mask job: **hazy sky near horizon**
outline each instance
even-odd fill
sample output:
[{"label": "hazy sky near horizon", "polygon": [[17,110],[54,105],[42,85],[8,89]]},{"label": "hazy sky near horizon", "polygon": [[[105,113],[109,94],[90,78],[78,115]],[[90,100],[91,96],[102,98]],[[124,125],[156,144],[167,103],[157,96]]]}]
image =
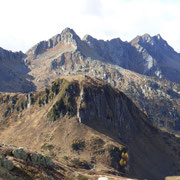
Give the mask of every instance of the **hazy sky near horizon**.
[{"label": "hazy sky near horizon", "polygon": [[14,51],[21,51],[25,52],[39,41],[46,40],[59,33],[66,27],[70,27],[82,38],[85,34],[89,34],[98,39],[108,40],[114,38],[119,37],[124,41],[130,41],[138,35],[142,35],[146,33],[150,34],[152,36],[159,34],[177,51],[180,52],[180,0],[104,0],[0,0],[0,47]]}]

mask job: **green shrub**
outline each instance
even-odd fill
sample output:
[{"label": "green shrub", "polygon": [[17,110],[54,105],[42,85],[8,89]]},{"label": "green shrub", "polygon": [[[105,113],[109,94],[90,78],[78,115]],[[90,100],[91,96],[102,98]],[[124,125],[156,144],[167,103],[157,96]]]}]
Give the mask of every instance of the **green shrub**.
[{"label": "green shrub", "polygon": [[103,147],[105,143],[101,138],[97,137],[96,137],[92,139],[91,140],[91,145],[93,150],[95,150],[103,148]]},{"label": "green shrub", "polygon": [[77,139],[73,141],[72,145],[72,149],[76,151],[83,150],[85,147],[85,142],[86,141]]},{"label": "green shrub", "polygon": [[69,158],[68,156],[64,156],[63,159],[67,161]]},{"label": "green shrub", "polygon": [[42,147],[41,145],[41,149],[48,151],[50,151],[54,149],[54,146],[51,144],[44,143]]},{"label": "green shrub", "polygon": [[87,169],[91,169],[92,168],[92,164],[91,166],[87,161],[83,160],[78,159],[80,158],[76,158],[71,161],[73,167],[78,168]]}]

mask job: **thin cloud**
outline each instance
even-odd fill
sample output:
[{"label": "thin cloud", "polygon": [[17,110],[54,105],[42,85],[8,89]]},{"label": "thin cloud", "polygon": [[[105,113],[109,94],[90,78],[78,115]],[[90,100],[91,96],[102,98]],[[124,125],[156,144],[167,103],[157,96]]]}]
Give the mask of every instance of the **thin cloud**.
[{"label": "thin cloud", "polygon": [[102,4],[100,0],[85,0],[84,3],[85,1],[83,13],[86,15],[101,17],[103,16],[103,8]]},{"label": "thin cloud", "polygon": [[0,38],[0,47],[14,50],[12,51],[21,50],[26,51],[32,46],[42,40],[45,40],[56,34],[61,32],[66,27],[72,27],[82,38],[84,34],[90,34],[98,39],[109,39],[119,37],[125,41],[129,41],[137,35],[141,35],[148,32],[151,35],[161,34],[162,36],[175,50],[180,51],[180,35],[179,31],[180,15],[179,11],[180,7],[180,1],[172,0],[111,0],[113,1],[105,0],[60,0],[62,1],[56,0],[7,0],[1,2],[1,8],[0,15],[1,19]]}]

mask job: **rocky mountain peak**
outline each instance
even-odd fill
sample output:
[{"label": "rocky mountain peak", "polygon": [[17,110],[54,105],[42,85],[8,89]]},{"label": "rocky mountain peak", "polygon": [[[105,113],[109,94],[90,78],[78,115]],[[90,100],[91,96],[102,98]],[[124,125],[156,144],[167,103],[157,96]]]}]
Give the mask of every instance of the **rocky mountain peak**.
[{"label": "rocky mountain peak", "polygon": [[79,44],[80,44],[81,40],[78,35],[74,32],[74,30],[69,28],[65,28],[61,33],[54,36],[48,40],[46,41],[42,41],[37,44],[34,46],[29,50],[28,50],[26,54],[28,55],[35,56],[35,57],[43,53],[48,49],[55,47],[60,42],[66,45],[68,44],[72,46],[75,50],[77,49]]},{"label": "rocky mountain peak", "polygon": [[152,36],[147,33],[143,34],[145,35],[139,36],[138,36],[131,41],[131,44],[135,44],[133,45],[137,44],[141,44],[139,45],[145,44],[149,44],[153,46],[157,43],[158,43],[158,41],[162,43],[163,41],[163,43],[165,42],[161,36],[162,35],[158,34],[154,36]]},{"label": "rocky mountain peak", "polygon": [[147,33],[143,34],[145,35],[139,36],[137,37],[139,37],[137,43],[141,45],[147,44],[151,46],[154,46],[155,44],[155,38],[151,36]]},{"label": "rocky mountain peak", "polygon": [[168,41],[166,41],[162,38],[160,34],[155,35],[157,36],[153,36],[153,38],[157,45],[165,51],[169,53],[170,54],[176,54],[177,56],[177,52],[175,52],[173,48],[166,42]]},{"label": "rocky mountain peak", "polygon": [[156,36],[158,40],[159,38],[159,40],[163,38],[160,36],[162,35],[158,34]]},{"label": "rocky mountain peak", "polygon": [[76,47],[76,49],[78,44],[81,40],[77,34],[76,34],[74,30],[69,28],[65,28],[61,33],[61,42],[63,42],[65,44],[70,44]]},{"label": "rocky mountain peak", "polygon": [[98,42],[98,40],[90,35],[86,34],[88,35],[86,35],[81,39],[84,41],[92,48],[94,49],[94,47],[95,49]]},{"label": "rocky mountain peak", "polygon": [[130,43],[133,45],[138,45],[139,43],[139,45],[148,43],[149,44],[154,45],[154,41],[153,36],[152,38],[149,34],[145,33],[144,35],[140,36],[139,35],[134,38]]},{"label": "rocky mountain peak", "polygon": [[86,34],[86,35],[81,39],[86,41],[87,40],[96,39],[91,36],[92,35]]},{"label": "rocky mountain peak", "polygon": [[148,42],[148,41],[152,40],[152,38],[148,33],[144,33],[146,34],[142,35],[142,38],[143,40]]},{"label": "rocky mountain peak", "polygon": [[167,51],[167,50],[173,52],[174,52],[173,48],[169,46],[169,44],[162,38],[160,34],[158,34],[154,36],[150,36],[149,34],[145,33],[144,35],[140,36],[138,36],[131,41],[132,46],[133,45],[135,45],[139,44],[141,46],[148,48],[155,47],[155,49],[160,48],[161,48]]}]

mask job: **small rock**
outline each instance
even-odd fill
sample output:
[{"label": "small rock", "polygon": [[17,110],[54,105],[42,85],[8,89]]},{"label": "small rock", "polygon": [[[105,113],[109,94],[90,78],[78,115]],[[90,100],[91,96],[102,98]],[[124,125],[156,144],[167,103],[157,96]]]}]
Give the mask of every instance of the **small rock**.
[{"label": "small rock", "polygon": [[98,180],[108,180],[108,178],[106,177],[99,177]]}]

